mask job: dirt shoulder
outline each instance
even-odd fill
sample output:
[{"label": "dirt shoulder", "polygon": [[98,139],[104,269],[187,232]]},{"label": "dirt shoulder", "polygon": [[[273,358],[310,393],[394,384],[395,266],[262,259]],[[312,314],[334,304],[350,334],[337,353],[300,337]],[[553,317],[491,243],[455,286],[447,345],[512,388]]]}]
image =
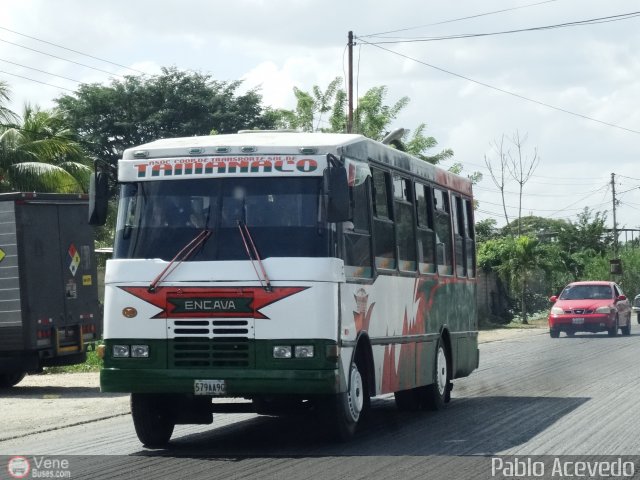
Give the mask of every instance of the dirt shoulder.
[{"label": "dirt shoulder", "polygon": [[[128,394],[111,394],[101,393],[99,387],[99,373],[93,372],[38,375],[29,375],[14,388],[0,391],[0,411],[3,415],[0,433],[0,441],[85,423],[127,414],[130,412]],[[543,328],[529,328],[525,329],[498,329],[479,332],[479,342],[484,343],[500,341],[534,335],[546,334],[547,330]]]}]

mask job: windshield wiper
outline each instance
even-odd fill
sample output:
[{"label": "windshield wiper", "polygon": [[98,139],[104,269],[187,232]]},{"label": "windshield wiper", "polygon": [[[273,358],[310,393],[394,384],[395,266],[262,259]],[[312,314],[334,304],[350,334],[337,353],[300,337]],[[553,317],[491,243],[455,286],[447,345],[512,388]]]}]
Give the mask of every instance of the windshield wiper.
[{"label": "windshield wiper", "polygon": [[[254,243],[248,228],[240,219],[237,222],[241,237],[248,256],[261,285],[265,290],[267,292],[271,292],[272,288],[271,283],[268,277],[262,262]],[[260,267],[262,273],[262,277],[255,266],[255,261],[257,261]]]},{"label": "windshield wiper", "polygon": [[169,263],[151,283],[148,288],[148,291],[152,293],[156,291],[158,284],[179,266],[183,262],[187,260],[212,234],[212,230],[204,229],[193,239],[179,251]]}]

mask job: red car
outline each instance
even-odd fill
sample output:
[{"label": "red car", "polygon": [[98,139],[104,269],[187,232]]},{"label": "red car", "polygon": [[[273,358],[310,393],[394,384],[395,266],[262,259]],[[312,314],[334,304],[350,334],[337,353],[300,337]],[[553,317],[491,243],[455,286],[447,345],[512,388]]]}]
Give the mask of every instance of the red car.
[{"label": "red car", "polygon": [[560,332],[565,332],[567,336],[572,336],[577,332],[594,332],[607,331],[609,336],[616,336],[619,330],[625,335],[630,335],[631,323],[631,308],[628,300],[618,285],[613,282],[603,281],[585,281],[571,283],[565,287],[559,296],[553,296],[549,299],[553,304],[548,319],[550,336],[558,339]]}]

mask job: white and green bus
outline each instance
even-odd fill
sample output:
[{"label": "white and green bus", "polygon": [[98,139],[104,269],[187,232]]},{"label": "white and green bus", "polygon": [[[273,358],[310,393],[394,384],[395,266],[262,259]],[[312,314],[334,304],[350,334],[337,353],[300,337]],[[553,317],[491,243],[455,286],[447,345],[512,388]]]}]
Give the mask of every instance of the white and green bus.
[{"label": "white and green bus", "polygon": [[[212,422],[213,413],[244,409],[262,413],[287,412],[299,408],[320,412],[340,439],[352,436],[371,397],[393,393],[399,409],[442,409],[450,398],[453,379],[469,375],[478,365],[475,248],[471,181],[378,142],[353,134],[294,133],[273,131],[160,140],[127,150],[117,166],[120,191],[113,258],[106,263],[102,392],[131,392],[132,417],[139,440],[150,447],[166,445],[176,424]],[[91,210],[94,224],[105,221],[106,175],[95,174]]]}]

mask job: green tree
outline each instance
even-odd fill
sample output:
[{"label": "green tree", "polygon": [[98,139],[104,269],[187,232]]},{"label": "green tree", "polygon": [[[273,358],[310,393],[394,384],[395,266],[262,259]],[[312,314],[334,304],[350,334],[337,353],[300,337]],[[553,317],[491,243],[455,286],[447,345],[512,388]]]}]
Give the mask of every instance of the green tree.
[{"label": "green tree", "polygon": [[124,149],[161,138],[201,135],[208,135],[213,129],[218,133],[234,133],[242,129],[255,129],[272,128],[277,116],[272,112],[265,112],[261,104],[261,97],[255,89],[240,95],[238,91],[241,81],[224,82],[214,80],[210,75],[193,72],[185,72],[173,67],[163,68],[161,74],[153,76],[128,76],[121,80],[113,80],[110,85],[93,84],[81,86],[75,94],[61,96],[56,101],[71,129],[78,132],[80,142],[94,156],[115,166]]},{"label": "green tree", "polygon": [[488,240],[478,246],[478,266],[483,269],[496,271],[505,282],[513,295],[519,299],[521,320],[524,324],[528,323],[528,315],[531,310],[528,299],[531,295],[531,285],[548,276],[554,265],[558,252],[557,247],[543,244],[538,239],[527,236],[514,237],[507,236]]},{"label": "green tree", "polygon": [[10,92],[8,84],[0,80],[0,126],[14,122],[17,118],[14,112],[11,111],[5,104],[9,102],[10,98]]},{"label": "green tree", "polygon": [[[347,123],[347,93],[339,87],[342,83],[342,77],[336,77],[324,91],[317,85],[312,87],[311,92],[306,92],[294,86],[296,105],[295,110],[276,110],[270,112],[279,128],[288,128],[311,132],[315,131],[341,133],[346,131]],[[353,131],[380,142],[389,132],[392,124],[399,114],[409,103],[410,99],[404,96],[391,105],[386,104],[387,86],[377,86],[370,89],[359,99],[353,113],[354,122]],[[453,150],[447,149],[435,154],[426,153],[437,147],[438,143],[435,138],[425,134],[426,124],[422,123],[412,131],[406,129],[399,142],[395,142],[394,146],[428,162],[436,164],[453,156]],[[327,127],[322,127],[324,114],[329,114]]]},{"label": "green tree", "polygon": [[76,192],[87,192],[89,177],[91,171],[89,158],[79,144],[75,141],[73,133],[66,127],[59,112],[42,110],[26,105],[21,119],[15,124],[6,124],[0,128],[0,191]]}]

